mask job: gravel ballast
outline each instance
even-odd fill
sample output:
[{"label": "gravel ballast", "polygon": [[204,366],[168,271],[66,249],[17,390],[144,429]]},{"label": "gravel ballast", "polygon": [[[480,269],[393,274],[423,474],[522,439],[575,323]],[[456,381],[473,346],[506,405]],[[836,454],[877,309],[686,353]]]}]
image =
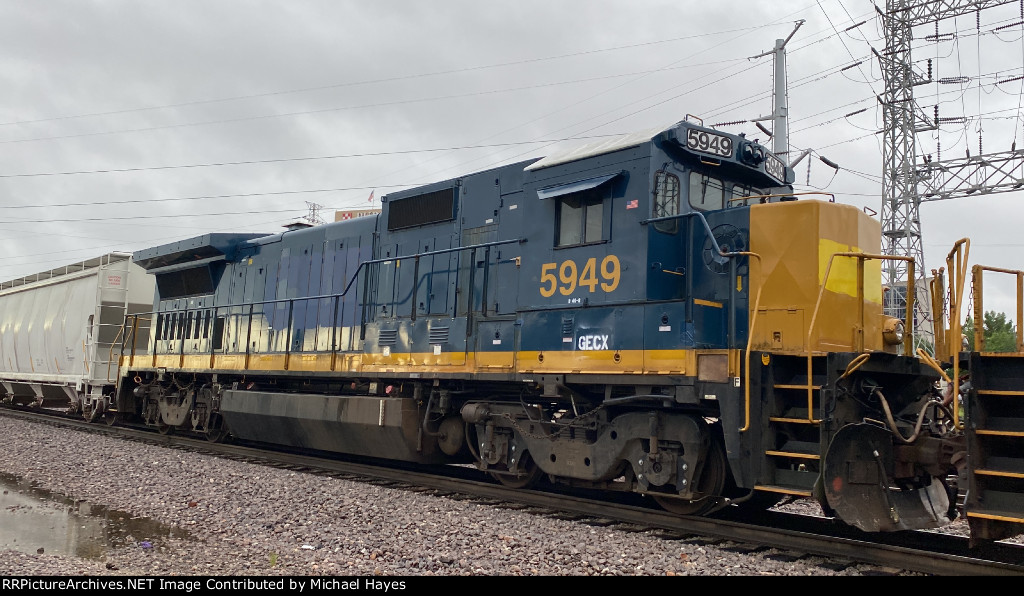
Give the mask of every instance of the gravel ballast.
[{"label": "gravel ballast", "polygon": [[99,561],[66,555],[10,550],[0,551],[0,572],[3,576],[76,575],[179,576],[252,576],[315,575],[360,576],[481,575],[533,576],[636,575],[876,575],[879,569],[858,565],[836,570],[818,566],[822,559],[771,560],[772,550],[750,555],[685,540],[666,540],[649,533],[595,526],[476,503],[252,464],[118,439],[0,416],[0,470],[53,493],[154,520],[189,532],[187,538],[136,537],[125,545],[108,550]]}]

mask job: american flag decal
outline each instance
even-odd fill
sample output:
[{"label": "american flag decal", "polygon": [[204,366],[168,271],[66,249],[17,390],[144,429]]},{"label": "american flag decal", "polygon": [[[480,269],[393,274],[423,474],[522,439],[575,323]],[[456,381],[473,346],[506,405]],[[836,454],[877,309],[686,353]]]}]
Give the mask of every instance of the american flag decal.
[{"label": "american flag decal", "polygon": [[629,209],[637,208],[638,206],[638,199],[634,199],[626,203],[626,208]]}]

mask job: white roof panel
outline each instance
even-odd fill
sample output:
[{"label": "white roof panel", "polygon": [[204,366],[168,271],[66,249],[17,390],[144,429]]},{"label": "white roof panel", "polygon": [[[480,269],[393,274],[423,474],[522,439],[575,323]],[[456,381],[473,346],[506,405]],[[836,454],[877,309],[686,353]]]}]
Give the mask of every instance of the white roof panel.
[{"label": "white roof panel", "polygon": [[532,171],[593,156],[609,153],[619,150],[640,145],[647,142],[665,130],[674,127],[677,123],[648,129],[588,143],[547,156],[527,166],[525,170]]}]

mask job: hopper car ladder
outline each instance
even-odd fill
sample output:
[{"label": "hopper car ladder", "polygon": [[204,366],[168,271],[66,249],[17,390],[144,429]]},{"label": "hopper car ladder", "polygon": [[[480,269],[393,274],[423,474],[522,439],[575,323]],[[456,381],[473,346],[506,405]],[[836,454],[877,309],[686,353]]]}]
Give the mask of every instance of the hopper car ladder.
[{"label": "hopper car ladder", "polygon": [[[973,269],[975,333],[975,350],[969,354],[970,387],[967,391],[963,423],[968,445],[969,484],[964,507],[973,540],[998,540],[1024,533],[1024,336],[1024,272],[975,265]],[[982,271],[1014,274],[1017,279],[1017,322],[1014,352],[986,352],[984,344],[984,314],[981,292]]]}]

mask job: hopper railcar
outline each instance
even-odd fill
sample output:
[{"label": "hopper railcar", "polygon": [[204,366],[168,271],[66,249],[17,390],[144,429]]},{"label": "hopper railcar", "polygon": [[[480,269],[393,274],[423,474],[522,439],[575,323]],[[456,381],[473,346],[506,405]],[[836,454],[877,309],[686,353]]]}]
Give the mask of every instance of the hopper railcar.
[{"label": "hopper railcar", "polygon": [[[119,387],[106,406],[111,420],[132,418],[170,433],[177,429],[320,450],[424,463],[472,463],[509,486],[524,487],[541,481],[649,495],[666,509],[682,514],[709,514],[733,503],[764,507],[787,496],[816,498],[828,514],[869,532],[938,527],[957,517],[956,480],[967,480],[967,440],[936,389],[942,368],[911,353],[903,322],[882,315],[881,261],[881,231],[879,222],[853,206],[799,197],[792,192],[793,171],[758,142],[704,126],[690,117],[670,126],[390,194],[378,215],[269,235],[213,234],[135,252],[134,261],[156,277],[154,313],[126,319]],[[134,339],[142,327],[153,331],[146,346]]]},{"label": "hopper railcar", "polygon": [[152,309],[153,277],[131,261],[131,254],[115,252],[0,283],[0,403],[62,409],[70,413],[82,413],[86,419],[98,419],[103,412],[117,381],[119,332],[126,314],[147,312]]}]

